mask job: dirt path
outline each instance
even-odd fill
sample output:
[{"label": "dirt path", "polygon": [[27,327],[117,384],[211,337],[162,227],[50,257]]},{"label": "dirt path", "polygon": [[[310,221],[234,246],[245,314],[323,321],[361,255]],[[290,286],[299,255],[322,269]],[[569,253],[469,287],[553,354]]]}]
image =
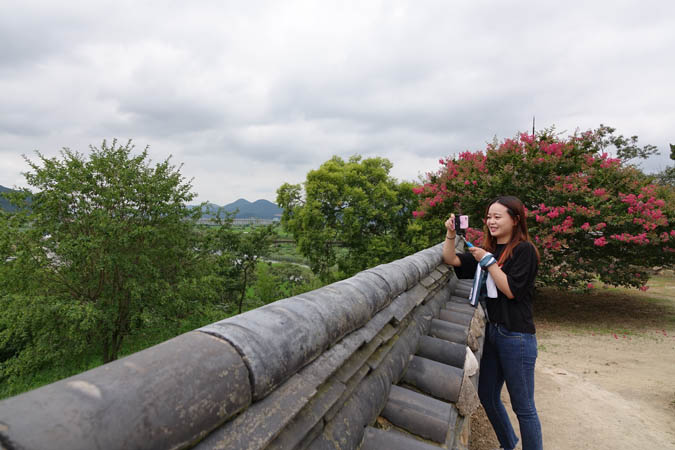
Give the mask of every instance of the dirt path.
[{"label": "dirt path", "polygon": [[[540,317],[537,323],[539,352],[535,376],[536,390],[535,397],[544,435],[544,447],[551,450],[582,449],[604,450],[675,449],[675,299],[673,278],[667,278],[665,283],[649,295],[611,291],[599,292],[591,296],[568,296],[564,298],[550,298],[540,309]],[[476,422],[472,428],[472,450],[484,450],[499,447],[483,411],[475,415]],[[504,401],[510,411],[508,396],[505,390]],[[512,414],[512,423],[517,424],[516,417]]]}]

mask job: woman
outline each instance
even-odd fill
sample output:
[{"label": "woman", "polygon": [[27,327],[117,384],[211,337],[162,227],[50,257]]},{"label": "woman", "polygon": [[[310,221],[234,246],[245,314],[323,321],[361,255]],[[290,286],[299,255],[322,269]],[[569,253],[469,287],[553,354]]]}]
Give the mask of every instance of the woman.
[{"label": "woman", "polygon": [[522,202],[514,196],[502,196],[491,201],[488,206],[485,221],[483,246],[468,248],[469,253],[455,254],[455,238],[454,213],[445,223],[447,231],[443,251],[444,262],[453,266],[459,278],[473,278],[478,265],[489,274],[486,284],[496,286],[496,292],[486,298],[488,321],[480,369],[479,396],[500,443],[505,450],[513,449],[518,441],[500,396],[505,381],[513,409],[518,418],[524,450],[542,449],[542,438],[541,427],[534,401],[534,370],[537,353],[537,344],[532,310],[534,281],[538,269],[539,255],[528,234],[525,211]]}]

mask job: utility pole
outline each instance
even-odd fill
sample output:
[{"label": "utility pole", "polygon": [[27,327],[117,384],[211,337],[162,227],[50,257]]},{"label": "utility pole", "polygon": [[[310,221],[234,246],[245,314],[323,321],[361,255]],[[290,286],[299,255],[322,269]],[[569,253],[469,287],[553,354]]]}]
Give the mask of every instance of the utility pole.
[{"label": "utility pole", "polygon": [[535,116],[533,116],[532,133],[533,137],[535,134]]}]

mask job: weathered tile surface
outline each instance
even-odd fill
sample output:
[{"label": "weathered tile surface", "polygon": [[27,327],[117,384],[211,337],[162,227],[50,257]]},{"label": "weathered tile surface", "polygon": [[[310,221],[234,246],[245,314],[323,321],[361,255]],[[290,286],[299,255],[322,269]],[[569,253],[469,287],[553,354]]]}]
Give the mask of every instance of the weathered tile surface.
[{"label": "weathered tile surface", "polygon": [[[0,422],[11,425],[0,429],[0,437],[10,443],[14,436],[24,439],[20,427],[37,430],[35,437],[17,443],[17,448],[41,448],[47,433],[63,439],[64,426],[38,418],[45,411],[62,410],[67,399],[80,412],[77,432],[60,441],[49,441],[50,447],[75,448],[97,448],[80,436],[95,436],[109,448],[165,448],[290,449],[343,449],[368,448],[407,449],[454,448],[467,439],[466,416],[475,408],[478,374],[469,354],[481,358],[484,311],[466,304],[471,280],[458,280],[451,268],[442,262],[442,243],[395,262],[374,267],[345,280],[203,327],[197,331],[139,353],[124,362],[96,369],[96,381],[107,380],[103,386],[79,377],[69,392],[57,383],[46,387],[47,395],[26,394],[0,403]],[[86,415],[96,413],[98,392],[117,417],[96,429]],[[372,428],[379,414],[389,417],[396,427],[388,431]],[[163,375],[150,379],[152,360],[165,365]],[[9,404],[20,413],[5,422],[3,414]],[[149,418],[139,422],[136,408],[142,408]],[[124,386],[120,383],[132,374],[138,378]],[[397,384],[416,386],[418,393]],[[397,425],[409,433],[396,431]],[[475,351],[467,350],[467,342]]]}]

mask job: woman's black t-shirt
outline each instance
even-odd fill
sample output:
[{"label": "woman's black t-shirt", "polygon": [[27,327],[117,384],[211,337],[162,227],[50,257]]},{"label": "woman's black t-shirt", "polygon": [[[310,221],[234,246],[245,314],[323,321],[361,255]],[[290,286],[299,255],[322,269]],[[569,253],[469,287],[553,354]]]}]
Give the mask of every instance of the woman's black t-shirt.
[{"label": "woman's black t-shirt", "polygon": [[[538,261],[536,251],[532,244],[528,242],[521,242],[514,247],[511,257],[503,264],[502,269],[507,276],[509,287],[514,296],[513,300],[509,298],[497,288],[498,298],[487,298],[487,311],[490,322],[502,324],[510,331],[528,333],[535,333],[535,327],[533,319],[533,304],[534,282],[538,269]],[[469,253],[457,253],[462,265],[454,268],[458,278],[473,278],[478,264],[474,257]],[[498,260],[507,244],[498,244],[493,256]]]}]

